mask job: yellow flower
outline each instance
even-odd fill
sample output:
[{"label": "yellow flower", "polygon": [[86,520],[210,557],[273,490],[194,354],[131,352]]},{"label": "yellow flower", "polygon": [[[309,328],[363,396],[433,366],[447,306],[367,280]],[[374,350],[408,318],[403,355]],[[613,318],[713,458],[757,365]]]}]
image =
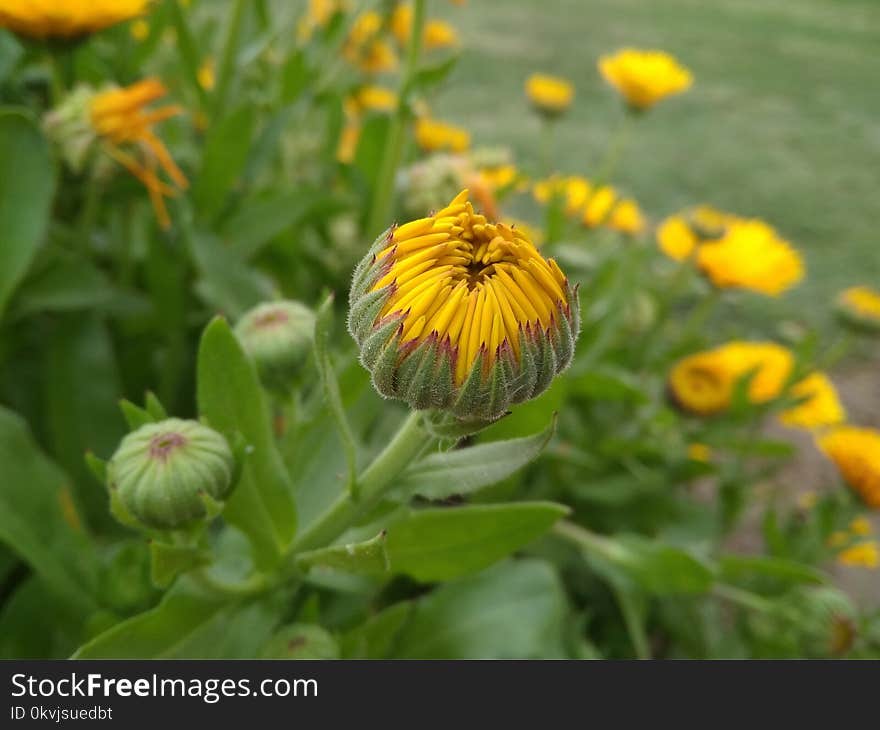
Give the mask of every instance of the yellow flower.
[{"label": "yellow flower", "polygon": [[395,227],[380,236],[354,274],[348,327],[361,347],[362,362],[372,370],[374,386],[387,396],[402,398],[417,408],[434,407],[448,409],[460,417],[494,419],[502,415],[510,404],[529,399],[545,389],[571,359],[578,327],[577,294],[553,259],[545,259],[519,228],[491,221],[473,209],[465,189],[436,214]]},{"label": "yellow flower", "polygon": [[[436,19],[428,19],[424,25],[422,37],[423,48],[428,51],[457,46],[459,42],[457,31],[452,25],[444,21]],[[390,23],[391,31],[401,46],[408,46],[413,18],[413,9],[409,3],[399,3],[391,14]]]},{"label": "yellow flower", "polygon": [[618,198],[617,193],[613,187],[605,185],[595,190],[590,197],[583,211],[582,222],[589,227],[596,227],[606,222]]},{"label": "yellow flower", "polygon": [[688,216],[690,224],[696,234],[702,239],[715,239],[722,236],[728,226],[743,220],[737,216],[704,204],[696,207],[689,211]]},{"label": "yellow flower", "polygon": [[534,244],[536,248],[540,248],[544,241],[544,236],[542,231],[530,223],[520,219],[510,219],[510,228],[518,230],[529,240]]},{"label": "yellow flower", "polygon": [[344,0],[309,0],[307,11],[300,20],[297,27],[297,34],[300,41],[308,40],[317,28],[326,28],[331,19],[339,12],[345,12],[348,8],[348,2]]},{"label": "yellow flower", "polygon": [[837,301],[838,311],[845,317],[856,324],[874,329],[880,328],[880,292],[867,286],[855,286],[847,289],[840,294]]},{"label": "yellow flower", "polygon": [[358,16],[352,26],[343,49],[343,55],[351,63],[367,74],[375,74],[394,70],[397,66],[398,61],[396,53],[390,44],[379,36],[382,29],[382,17],[376,11],[368,11]]},{"label": "yellow flower", "polygon": [[149,23],[145,19],[140,18],[131,23],[130,30],[131,36],[136,40],[140,42],[146,40],[149,35],[150,29]]},{"label": "yellow flower", "polygon": [[870,540],[854,545],[840,552],[837,557],[838,564],[849,567],[861,567],[869,569],[875,569],[880,568],[880,547],[876,541]]},{"label": "yellow flower", "polygon": [[204,90],[209,91],[213,90],[216,82],[215,75],[215,64],[213,58],[208,58],[202,63],[197,72],[197,79],[199,84]]},{"label": "yellow flower", "polygon": [[570,107],[574,97],[574,86],[564,78],[541,74],[533,74],[525,81],[525,93],[532,104],[541,113],[551,117],[557,116]]},{"label": "yellow flower", "polygon": [[151,0],[56,0],[0,0],[0,26],[22,36],[35,39],[80,37],[137,17],[145,12]]},{"label": "yellow flower", "polygon": [[646,226],[645,220],[639,207],[636,201],[629,199],[623,199],[613,209],[607,223],[608,227],[626,234],[633,235],[638,235],[643,232]]},{"label": "yellow flower", "polygon": [[503,164],[501,165],[481,168],[481,172],[489,185],[495,190],[504,190],[518,182],[522,177],[514,164]]},{"label": "yellow flower", "polygon": [[717,288],[744,288],[771,296],[777,296],[793,286],[803,278],[804,266],[800,255],[789,243],[779,238],[773,228],[761,221],[751,220],[732,224],[719,241],[703,244],[697,252],[697,264]]},{"label": "yellow flower", "polygon": [[687,452],[689,460],[706,463],[710,463],[712,456],[712,449],[708,445],[701,443],[693,443],[688,446]]},{"label": "yellow flower", "polygon": [[824,373],[814,372],[793,386],[790,393],[793,398],[807,398],[804,402],[781,413],[780,420],[785,425],[811,429],[821,427],[840,424],[845,420],[846,415],[834,385]]},{"label": "yellow flower", "polygon": [[869,519],[864,516],[860,516],[855,518],[850,522],[849,529],[852,534],[863,537],[870,535],[873,531],[872,525]]},{"label": "yellow flower", "polygon": [[849,426],[841,426],[822,436],[818,439],[819,448],[835,463],[843,478],[868,506],[880,509],[880,432],[872,429]]},{"label": "yellow flower", "polygon": [[427,152],[444,151],[459,153],[466,151],[470,144],[470,135],[466,130],[451,124],[423,117],[416,120],[415,135],[417,142],[422,149]]},{"label": "yellow flower", "polygon": [[665,219],[656,230],[656,237],[659,248],[669,257],[677,261],[684,261],[690,257],[698,244],[698,239],[685,219],[679,215],[674,215]]},{"label": "yellow flower", "polygon": [[90,118],[93,129],[103,142],[108,154],[123,166],[147,188],[158,219],[163,228],[168,228],[171,224],[163,198],[176,195],[175,189],[158,178],[157,167],[161,168],[178,188],[187,188],[188,181],[173,160],[164,144],[152,130],[155,124],[180,113],[182,108],[175,106],[167,106],[156,109],[146,109],[150,103],[164,96],[167,92],[163,84],[156,79],[147,79],[125,88],[113,88],[96,94],[90,103]]},{"label": "yellow flower", "polygon": [[647,109],[667,96],[685,91],[692,85],[692,74],[669,54],[661,51],[649,51],[626,48],[610,56],[602,56],[599,61],[599,70],[607,82],[616,88],[630,106],[640,110]]},{"label": "yellow flower", "polygon": [[343,128],[339,140],[336,153],[336,159],[343,164],[350,164],[354,159],[360,137],[361,129],[361,125],[359,121],[355,120],[350,120]]},{"label": "yellow flower", "polygon": [[673,399],[685,410],[700,415],[712,415],[725,410],[731,403],[737,382],[744,377],[751,375],[746,395],[751,403],[757,404],[764,403],[780,396],[792,370],[794,359],[788,350],[774,343],[734,341],[708,351],[699,352],[681,359],[673,367],[668,381]]},{"label": "yellow flower", "polygon": [[390,112],[397,108],[398,100],[397,94],[393,91],[384,87],[373,85],[367,85],[359,88],[350,98],[355,113],[375,111],[376,112]]}]

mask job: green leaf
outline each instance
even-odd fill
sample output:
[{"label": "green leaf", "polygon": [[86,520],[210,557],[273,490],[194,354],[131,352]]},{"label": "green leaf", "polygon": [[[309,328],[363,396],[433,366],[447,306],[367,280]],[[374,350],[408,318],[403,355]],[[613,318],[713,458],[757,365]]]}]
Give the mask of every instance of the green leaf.
[{"label": "green leaf", "polygon": [[49,590],[74,611],[84,615],[94,610],[97,567],[95,552],[78,528],[68,489],[69,479],[39,451],[32,439],[24,422],[15,414],[0,406],[0,540],[18,554],[42,579]]},{"label": "green leaf", "polygon": [[390,563],[386,548],[386,533],[384,532],[367,541],[333,546],[297,554],[297,564],[300,568],[321,567],[357,574],[380,574],[390,572]]},{"label": "green leaf", "polygon": [[763,555],[726,555],[719,558],[719,567],[720,579],[727,582],[731,582],[752,577],[762,577],[775,579],[787,584],[822,584],[827,582],[827,576],[821,571],[812,566],[787,559]]},{"label": "green leaf", "polygon": [[481,570],[537,539],[569,511],[565,506],[547,502],[524,503],[483,505],[454,508],[427,509],[414,512],[388,529],[387,549],[393,571],[406,573],[422,582],[449,580]]},{"label": "green leaf", "polygon": [[187,582],[179,582],[157,607],[117,624],[80,647],[72,659],[174,659],[189,658],[212,659],[253,658],[268,639],[277,624],[286,595],[234,602],[202,592]]},{"label": "green leaf", "polygon": [[50,156],[49,145],[36,123],[29,115],[10,108],[0,109],[0,173],[0,318],[4,312],[10,296],[26,272],[45,234],[55,185],[55,170]]},{"label": "green leaf", "polygon": [[306,88],[313,75],[308,65],[304,52],[298,49],[291,54],[281,69],[281,101],[282,105],[290,104],[297,100],[301,94]]},{"label": "green leaf", "polygon": [[261,659],[290,659],[294,660],[317,659],[338,659],[340,654],[339,647],[333,636],[320,626],[312,624],[301,624],[297,623],[283,628],[270,640],[261,653]]},{"label": "green leaf", "polygon": [[275,444],[267,404],[255,369],[224,319],[217,317],[205,329],[200,344],[197,369],[199,411],[212,427],[221,431],[232,441],[238,431],[253,449],[244,464],[241,478],[224,510],[224,518],[247,534],[254,549],[257,562],[263,566],[274,564],[293,539],[296,529],[296,514],[291,483]]},{"label": "green leaf", "polygon": [[157,587],[164,588],[170,585],[176,576],[182,573],[210,562],[210,555],[197,547],[186,545],[174,545],[155,541],[150,544],[151,562],[151,577],[153,582]]},{"label": "green leaf", "polygon": [[398,636],[416,608],[416,604],[411,602],[401,602],[390,607],[371,617],[361,625],[347,633],[342,639],[342,657],[348,659],[356,658],[371,659],[387,659],[395,649]]},{"label": "green leaf", "polygon": [[468,448],[441,453],[434,453],[412,465],[400,478],[401,485],[399,491],[404,494],[415,494],[428,499],[441,500],[454,495],[465,495],[505,479],[539,456],[554,434],[556,417],[543,432],[527,437],[473,446]]},{"label": "green leaf", "polygon": [[417,602],[414,609],[395,637],[389,658],[414,659],[561,658],[565,655],[562,643],[562,628],[567,610],[563,587],[549,564],[534,559],[503,563],[475,576],[443,586]]},{"label": "green leaf", "polygon": [[217,214],[244,169],[250,149],[256,123],[256,114],[253,104],[247,103],[236,108],[225,117],[211,127],[205,142],[202,167],[193,189],[193,197],[196,205],[205,217],[210,218]]},{"label": "green leaf", "polygon": [[452,56],[436,64],[419,69],[414,75],[410,83],[407,93],[417,90],[422,91],[428,90],[444,81],[449,75],[456,65],[458,60],[458,56]]}]

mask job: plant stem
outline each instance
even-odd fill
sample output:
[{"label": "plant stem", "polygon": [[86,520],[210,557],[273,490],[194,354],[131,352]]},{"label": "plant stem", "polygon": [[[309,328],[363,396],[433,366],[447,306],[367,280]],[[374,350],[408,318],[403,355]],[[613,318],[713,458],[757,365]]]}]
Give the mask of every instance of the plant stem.
[{"label": "plant stem", "polygon": [[218,71],[217,81],[213,104],[214,117],[216,118],[222,115],[234,70],[243,20],[247,5],[246,0],[235,0],[223,48],[221,60]]},{"label": "plant stem", "polygon": [[628,143],[633,124],[634,114],[628,113],[617,127],[609,143],[604,156],[593,179],[593,190],[598,189],[609,181],[617,166]]},{"label": "plant stem", "polygon": [[407,418],[387,446],[361,474],[357,480],[359,487],[359,497],[356,501],[348,490],[342,493],[312,525],[298,536],[292,548],[296,553],[329,545],[353,525],[358,518],[378,503],[397,477],[433,438],[425,428],[423,422],[426,413],[414,410]]},{"label": "plant stem", "polygon": [[416,0],[413,4],[413,16],[405,65],[399,88],[397,110],[391,121],[385,142],[380,171],[374,192],[367,230],[368,237],[375,237],[386,227],[395,181],[396,172],[401,158],[405,138],[404,129],[407,113],[410,89],[416,71],[421,48],[425,14],[425,0]]},{"label": "plant stem", "polygon": [[189,572],[189,577],[200,586],[211,592],[233,597],[245,597],[257,594],[268,588],[270,584],[262,574],[258,573],[251,576],[246,580],[236,583],[227,582],[214,577],[206,568]]}]

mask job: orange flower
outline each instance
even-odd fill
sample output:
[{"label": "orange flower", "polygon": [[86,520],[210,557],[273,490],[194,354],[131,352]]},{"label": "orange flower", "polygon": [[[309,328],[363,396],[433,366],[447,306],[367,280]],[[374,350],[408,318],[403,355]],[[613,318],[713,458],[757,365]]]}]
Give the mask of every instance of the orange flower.
[{"label": "orange flower", "polygon": [[[90,114],[92,127],[103,142],[108,154],[122,165],[147,188],[161,226],[166,229],[171,225],[164,199],[175,195],[177,191],[158,177],[157,169],[161,168],[178,188],[185,189],[188,185],[187,180],[172,158],[166,147],[153,131],[154,125],[183,111],[179,106],[171,105],[153,109],[146,109],[150,103],[164,96],[168,91],[158,79],[147,79],[125,88],[113,88],[96,94],[91,101]],[[128,148],[133,145],[140,153],[140,157]]]}]

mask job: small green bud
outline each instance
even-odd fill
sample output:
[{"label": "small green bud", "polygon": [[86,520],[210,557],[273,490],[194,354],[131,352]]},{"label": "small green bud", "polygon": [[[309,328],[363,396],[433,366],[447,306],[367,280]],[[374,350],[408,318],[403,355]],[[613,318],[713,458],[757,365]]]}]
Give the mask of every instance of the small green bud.
[{"label": "small green bud", "polygon": [[226,438],[210,428],[194,420],[168,419],[159,422],[146,424],[126,436],[107,465],[107,477],[112,501],[122,520],[147,529],[184,529],[218,514],[233,485],[235,459]]},{"label": "small green bud", "polygon": [[295,301],[284,300],[261,304],[247,312],[236,325],[235,333],[245,350],[254,361],[264,386],[271,390],[286,391],[302,365],[311,348],[315,324],[315,313],[303,304]]},{"label": "small green bud", "polygon": [[78,86],[61,100],[60,104],[45,115],[43,125],[46,134],[57,146],[68,166],[76,173],[82,173],[90,151],[98,137],[90,121],[90,106],[96,94],[95,90],[87,86]]}]

